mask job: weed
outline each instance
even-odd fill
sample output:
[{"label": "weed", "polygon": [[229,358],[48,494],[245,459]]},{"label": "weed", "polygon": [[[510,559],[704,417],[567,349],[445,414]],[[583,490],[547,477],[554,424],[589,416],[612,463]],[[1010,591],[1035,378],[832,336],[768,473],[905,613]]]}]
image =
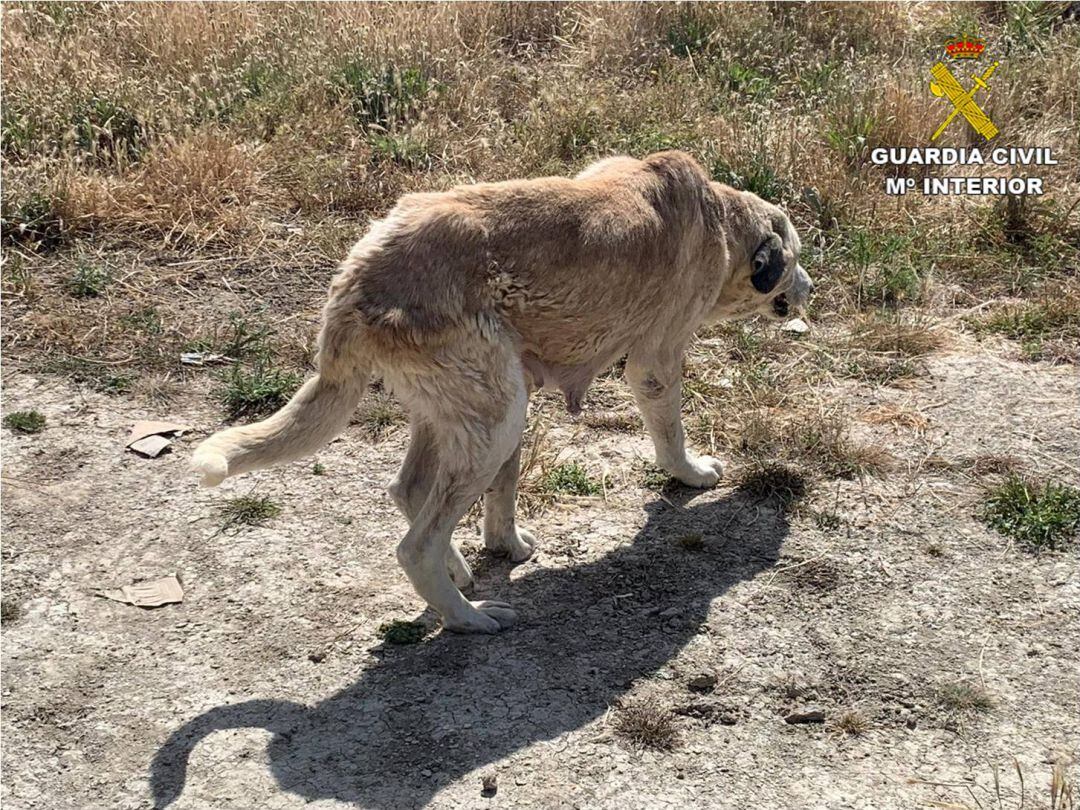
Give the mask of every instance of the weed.
[{"label": "weed", "polygon": [[856,710],[849,710],[842,713],[834,722],[834,728],[838,731],[848,735],[857,736],[865,733],[870,729],[870,724],[867,718],[863,714]]},{"label": "weed", "polygon": [[918,268],[911,259],[915,251],[923,249],[915,246],[913,236],[860,228],[854,228],[844,236],[841,257],[851,263],[858,274],[857,294],[860,305],[896,308],[901,303],[917,301],[922,292],[923,280]]},{"label": "weed", "polygon": [[247,495],[234,498],[225,502],[220,509],[220,515],[223,521],[223,526],[241,525],[260,526],[269,520],[279,515],[282,508],[267,496],[257,496]]},{"label": "weed", "polygon": [[807,490],[806,476],[799,470],[785,465],[772,463],[746,470],[736,482],[736,488],[756,498],[771,500],[785,510],[804,497]]},{"label": "weed", "polygon": [[1018,2],[1009,3],[1004,6],[1005,16],[1004,27],[1005,39],[1009,46],[1013,46],[1020,49],[1041,52],[1045,46],[1055,26],[1062,22],[1062,10],[1059,4],[1038,0],[1022,0]]},{"label": "weed", "polygon": [[618,708],[614,718],[614,726],[616,733],[637,747],[663,751],[669,751],[675,748],[679,741],[677,719],[673,712],[661,706],[654,700],[645,700],[623,704]]},{"label": "weed", "polygon": [[642,467],[640,480],[643,487],[650,490],[656,491],[660,491],[664,489],[671,483],[672,479],[667,472],[653,464],[646,463]]},{"label": "weed", "polygon": [[[1023,341],[1026,347],[1041,347],[1042,342],[1052,337],[1080,341],[1080,295],[1059,291],[1042,296],[1037,300],[1003,307],[973,324],[977,332],[999,334],[1011,339]],[[1035,353],[1029,349],[1028,354]]]},{"label": "weed", "polygon": [[738,189],[751,192],[770,202],[779,203],[787,196],[790,190],[790,182],[782,176],[770,162],[766,150],[762,149],[750,152],[749,156],[736,163],[729,162],[722,158],[715,159],[710,168],[714,179]]},{"label": "weed", "polygon": [[994,702],[991,696],[982,686],[963,681],[956,681],[944,684],[939,687],[937,697],[939,704],[950,711],[985,711],[993,708]]},{"label": "weed", "polygon": [[753,99],[761,99],[767,97],[772,91],[772,83],[770,79],[752,68],[748,67],[737,62],[732,62],[727,65],[725,80],[727,87],[731,92]]},{"label": "weed", "polygon": [[275,410],[284,405],[299,386],[301,381],[298,374],[271,367],[267,359],[259,358],[250,369],[237,365],[233,366],[226,376],[225,385],[221,392],[221,399],[231,418],[264,414]]},{"label": "weed", "polygon": [[312,474],[318,476],[323,476],[327,473],[327,468],[321,462],[315,461],[312,466]]},{"label": "weed", "polygon": [[589,476],[585,468],[576,462],[558,465],[548,470],[543,479],[542,487],[546,491],[553,494],[557,493],[581,496],[591,496],[600,494],[601,490],[600,484]]},{"label": "weed", "polygon": [[403,69],[390,65],[375,69],[362,59],[354,58],[344,64],[333,81],[341,95],[348,100],[355,118],[365,129],[388,130],[407,121],[416,114],[432,88],[431,83],[418,68],[408,67]]},{"label": "weed", "polygon": [[875,128],[876,119],[872,112],[849,106],[831,116],[825,131],[826,140],[835,151],[852,165],[862,161],[869,149],[868,145]]},{"label": "weed", "polygon": [[15,244],[35,250],[48,250],[60,244],[64,237],[64,223],[56,209],[56,202],[51,195],[35,191],[31,192],[20,198],[5,189],[2,204],[2,216],[0,216],[0,240],[4,245]]},{"label": "weed", "polygon": [[406,416],[391,396],[386,392],[380,389],[372,392],[361,402],[353,418],[352,423],[360,425],[365,436],[372,441],[376,441],[386,436],[394,426],[407,422]]},{"label": "weed", "polygon": [[432,165],[432,158],[422,144],[406,136],[380,135],[372,138],[371,143],[373,158],[374,162],[389,162],[408,170],[413,171],[424,169],[429,169]]},{"label": "weed", "polygon": [[45,416],[36,410],[12,412],[3,417],[3,425],[16,433],[30,434],[40,433],[44,429],[46,422]]},{"label": "weed", "polygon": [[708,47],[710,31],[707,25],[689,9],[684,9],[680,15],[668,26],[666,33],[666,42],[669,49],[674,55],[681,57],[690,57],[702,52]]},{"label": "weed", "polygon": [[89,298],[99,296],[111,280],[111,275],[107,269],[89,263],[79,263],[75,271],[68,280],[67,285],[69,293],[75,298]]},{"label": "weed", "polygon": [[1058,548],[1075,540],[1080,526],[1080,491],[1067,485],[1048,482],[1038,483],[1012,473],[1003,483],[989,491],[981,516],[987,525],[1032,551]]},{"label": "weed", "polygon": [[388,643],[398,645],[417,644],[427,635],[427,629],[423,623],[416,621],[393,620],[389,622],[381,624],[376,631],[378,636]]},{"label": "weed", "polygon": [[93,96],[82,103],[71,115],[70,125],[74,133],[75,148],[102,163],[115,163],[138,159],[146,143],[145,128],[134,113],[121,103],[108,97]]}]

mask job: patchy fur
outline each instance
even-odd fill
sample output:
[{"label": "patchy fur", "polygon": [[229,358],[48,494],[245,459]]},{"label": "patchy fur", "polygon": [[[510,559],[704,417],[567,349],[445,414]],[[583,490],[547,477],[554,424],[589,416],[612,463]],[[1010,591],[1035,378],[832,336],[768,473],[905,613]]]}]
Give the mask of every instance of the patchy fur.
[{"label": "patchy fur", "polygon": [[708,487],[720,480],[721,462],[687,452],[679,410],[682,355],[693,333],[702,323],[761,314],[771,317],[805,305],[813,285],[798,263],[799,239],[784,213],[753,195],[711,182],[691,156],[671,150],[639,160],[621,156],[600,161],[572,179],[550,178],[462,186],[444,193],[409,194],[353,248],[332,283],[319,340],[318,371],[280,412],[262,422],[216,433],[196,449],[192,462],[206,485],[218,485],[225,477],[309,455],[344,429],[372,374],[382,377],[410,411],[413,438],[405,461],[389,491],[412,525],[398,548],[398,558],[418,593],[441,614],[448,630],[494,632],[513,623],[516,614],[504,603],[468,601],[459,590],[472,580],[468,566],[449,540],[455,524],[482,493],[485,500],[484,538],[487,547],[521,561],[530,557],[536,540],[514,522],[521,435],[529,393],[543,386],[561,389],[571,412],[577,412],[593,378],[626,355],[626,373],[662,467],[689,486]]}]

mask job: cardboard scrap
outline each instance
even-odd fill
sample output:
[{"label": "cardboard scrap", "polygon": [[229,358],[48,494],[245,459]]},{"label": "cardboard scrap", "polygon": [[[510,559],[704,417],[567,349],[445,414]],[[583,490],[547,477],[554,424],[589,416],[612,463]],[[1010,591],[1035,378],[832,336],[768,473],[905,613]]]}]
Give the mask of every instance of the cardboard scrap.
[{"label": "cardboard scrap", "polygon": [[145,420],[137,422],[132,428],[127,440],[126,447],[141,455],[150,458],[157,458],[170,444],[173,439],[192,429],[188,426],[162,421]]},{"label": "cardboard scrap", "polygon": [[95,592],[95,595],[112,600],[141,607],[151,608],[183,601],[183,587],[177,576],[173,574],[159,579],[138,582],[115,589],[108,589]]}]

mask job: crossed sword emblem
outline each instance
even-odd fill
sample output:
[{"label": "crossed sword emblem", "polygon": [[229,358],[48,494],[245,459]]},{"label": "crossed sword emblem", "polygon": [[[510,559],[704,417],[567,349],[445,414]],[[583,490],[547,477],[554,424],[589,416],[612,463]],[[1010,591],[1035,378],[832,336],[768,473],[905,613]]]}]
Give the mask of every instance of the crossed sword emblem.
[{"label": "crossed sword emblem", "polygon": [[975,93],[980,89],[987,89],[987,82],[1000,63],[996,61],[981,75],[974,78],[974,85],[969,91],[965,91],[961,84],[943,63],[937,62],[930,71],[935,80],[930,82],[930,90],[937,97],[945,96],[953,103],[954,109],[931,137],[932,141],[936,140],[958,114],[962,114],[977,132],[989,141],[999,133],[998,129],[974,100]]}]

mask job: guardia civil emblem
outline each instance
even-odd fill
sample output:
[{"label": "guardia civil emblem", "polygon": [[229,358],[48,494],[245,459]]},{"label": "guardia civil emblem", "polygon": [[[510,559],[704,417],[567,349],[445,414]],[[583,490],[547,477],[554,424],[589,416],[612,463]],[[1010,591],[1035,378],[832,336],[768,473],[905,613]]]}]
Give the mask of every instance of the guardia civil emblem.
[{"label": "guardia civil emblem", "polygon": [[947,116],[931,137],[932,142],[937,140],[958,115],[962,115],[985,140],[989,141],[999,133],[998,129],[981,107],[976,97],[979,92],[989,90],[989,81],[999,64],[996,60],[984,70],[975,69],[970,77],[971,85],[965,89],[963,82],[965,65],[977,65],[986,50],[986,43],[981,37],[965,36],[949,39],[945,45],[945,57],[953,66],[953,70],[942,61],[938,61],[930,70],[932,78],[928,87],[934,95],[947,101],[951,108]]}]

